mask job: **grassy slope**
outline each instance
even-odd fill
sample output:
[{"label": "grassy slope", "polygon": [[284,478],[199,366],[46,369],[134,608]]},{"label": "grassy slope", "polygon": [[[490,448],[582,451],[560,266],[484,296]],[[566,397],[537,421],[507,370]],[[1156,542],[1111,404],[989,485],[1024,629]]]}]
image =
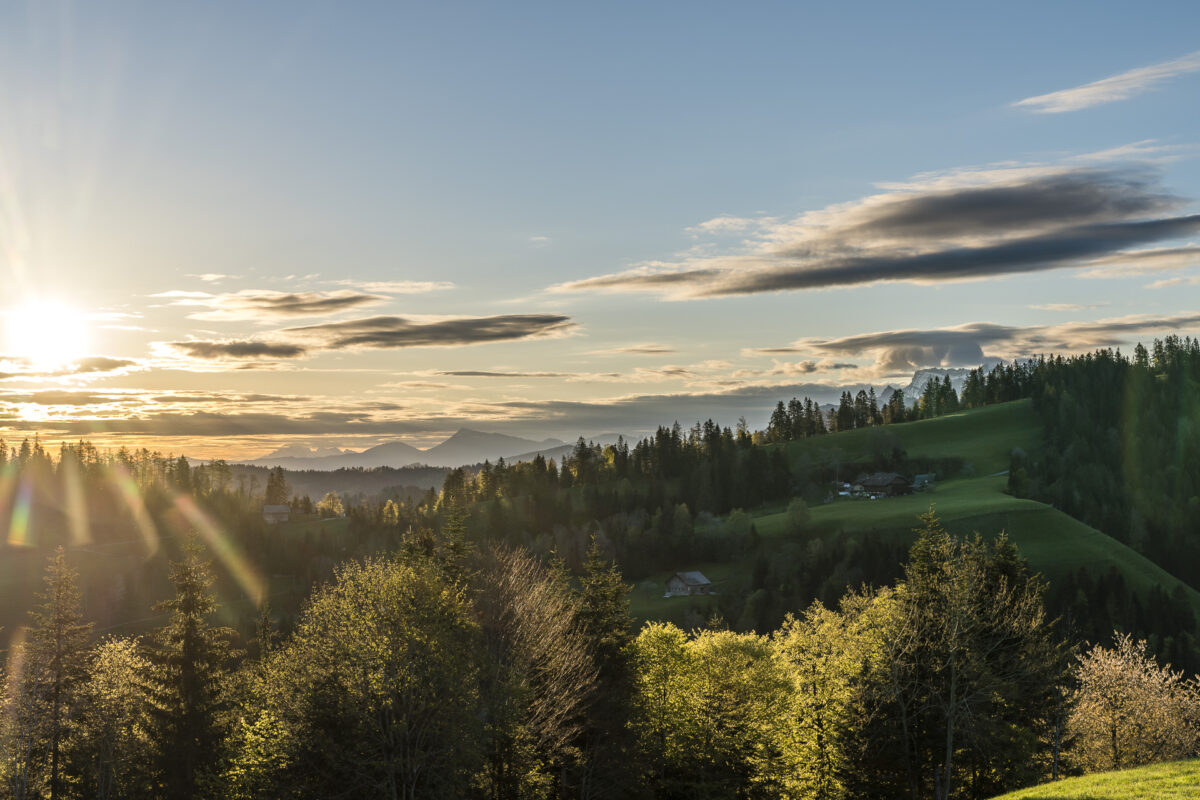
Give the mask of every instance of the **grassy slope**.
[{"label": "grassy slope", "polygon": [[794,461],[806,454],[816,463],[829,463],[835,451],[840,451],[844,461],[868,454],[871,448],[871,440],[882,433],[894,436],[912,458],[927,458],[961,457],[972,465],[977,475],[983,476],[1008,469],[1010,452],[1016,447],[1029,449],[1039,442],[1038,424],[1029,400],[996,405],[939,418],[876,428],[861,429],[791,442],[785,445],[790,458]]},{"label": "grassy slope", "polygon": [[1034,787],[1003,795],[993,800],[1182,800],[1200,795],[1200,760],[1186,761],[1152,765],[1135,769],[1089,775]]},{"label": "grassy slope", "polygon": [[[1047,505],[1004,495],[1005,477],[986,477],[1007,467],[1009,454],[1014,447],[1031,448],[1038,442],[1037,423],[1028,401],[1018,401],[931,420],[892,426],[884,429],[898,439],[910,457],[961,457],[973,465],[979,477],[946,481],[930,492],[878,501],[839,498],[835,503],[811,507],[812,524],[820,530],[848,535],[868,531],[910,539],[917,515],[933,506],[947,528],[958,534],[978,532],[989,536],[1004,529],[1033,567],[1051,579],[1084,566],[1096,577],[1116,565],[1134,591],[1144,592],[1156,584],[1171,592],[1180,581],[1125,545]],[[836,452],[844,464],[869,451],[873,429],[845,432],[786,444],[791,460],[806,459],[813,463],[825,463]],[[689,605],[707,606],[706,602],[680,598],[665,601],[660,598],[663,578],[655,589],[637,586],[630,601],[637,617],[679,620]],[[785,536],[785,514],[777,507],[758,510],[754,523],[766,547]],[[700,569],[713,580],[735,580],[749,570],[749,562],[684,566]],[[1196,613],[1200,617],[1200,593],[1185,586]]]}]

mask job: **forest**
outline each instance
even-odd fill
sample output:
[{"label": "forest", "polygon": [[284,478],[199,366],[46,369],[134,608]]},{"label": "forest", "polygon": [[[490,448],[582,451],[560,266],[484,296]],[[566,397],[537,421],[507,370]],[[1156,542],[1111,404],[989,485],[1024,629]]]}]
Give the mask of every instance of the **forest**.
[{"label": "forest", "polygon": [[[36,439],[0,449],[0,510],[7,518],[0,792],[13,798],[470,797],[981,798],[1070,775],[1196,756],[1200,750],[1200,691],[1194,678],[1196,622],[1186,595],[1157,587],[1140,595],[1118,575],[1078,571],[1047,581],[1003,532],[955,535],[933,510],[911,520],[912,536],[841,540],[812,521],[840,470],[968,471],[961,458],[910,457],[888,426],[1029,397],[1041,426],[1036,447],[1013,449],[1006,484],[1011,495],[1044,500],[1118,539],[1193,586],[1197,502],[1195,382],[1200,374],[1200,344],[1171,337],[1127,358],[1113,351],[1033,360],[970,374],[960,396],[947,382],[932,382],[915,405],[846,395],[830,416],[805,399],[778,404],[767,429],[670,426],[631,446],[579,444],[561,465],[544,460],[449,470],[441,492],[309,497],[295,493],[284,470],[271,470],[260,494],[222,462],[199,463],[145,451],[99,451],[86,442],[62,445],[55,456]],[[736,556],[754,564],[746,590],[718,596],[709,616],[681,624],[637,616],[629,606],[633,584],[677,565]],[[868,427],[864,454],[842,463],[795,456],[788,443]],[[755,508],[783,508],[794,560],[759,551]],[[288,503],[305,526],[289,537],[261,519],[261,504]]]},{"label": "forest", "polygon": [[849,590],[832,609],[816,601],[772,631],[738,633],[716,619],[690,633],[664,622],[633,629],[621,575],[594,545],[577,577],[558,559],[543,564],[522,551],[470,542],[458,513],[440,531],[406,535],[396,551],[342,564],[310,596],[290,633],[282,637],[266,605],[250,637],[214,623],[213,575],[200,542],[190,539],[169,569],[174,595],[157,606],[167,619],[143,637],[94,637],[81,609],[76,574],[61,548],[50,558],[27,631],[8,654],[0,760],[5,789],[11,797],[298,797],[752,797],[756,798],[979,797],[1076,772],[1117,768],[1194,755],[1200,742],[1200,687],[1158,663],[1127,635],[1081,652],[1064,641],[1042,606],[1045,587],[1007,540],[955,539],[930,512],[894,586]]}]

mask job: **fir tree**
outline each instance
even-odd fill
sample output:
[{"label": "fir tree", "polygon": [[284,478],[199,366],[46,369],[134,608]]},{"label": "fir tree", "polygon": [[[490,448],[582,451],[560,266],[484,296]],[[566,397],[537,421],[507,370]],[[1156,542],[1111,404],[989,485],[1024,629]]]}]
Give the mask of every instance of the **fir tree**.
[{"label": "fir tree", "polygon": [[198,797],[204,776],[216,765],[222,738],[222,686],[232,654],[229,641],[234,634],[229,628],[213,626],[209,620],[219,607],[210,589],[213,581],[208,562],[202,559],[203,549],[194,536],[186,543],[183,560],[169,565],[176,596],[155,606],[155,610],[170,613],[169,623],[154,633],[145,652],[150,667],[146,688],[149,727],[154,748],[151,770],[160,796],[176,800]]},{"label": "fir tree", "polygon": [[31,662],[39,671],[34,686],[46,713],[47,755],[49,762],[49,797],[54,800],[62,795],[62,747],[67,733],[75,692],[88,675],[87,652],[92,625],[84,622],[80,610],[80,596],[77,586],[78,573],[66,564],[64,547],[59,546],[46,569],[44,591],[39,597],[40,603],[31,613],[33,624],[31,635]]}]

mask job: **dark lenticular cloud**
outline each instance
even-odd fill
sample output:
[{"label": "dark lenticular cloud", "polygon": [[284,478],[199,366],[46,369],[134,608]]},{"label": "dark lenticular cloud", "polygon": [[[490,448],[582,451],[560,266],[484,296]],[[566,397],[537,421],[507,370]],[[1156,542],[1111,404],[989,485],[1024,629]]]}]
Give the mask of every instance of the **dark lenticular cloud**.
[{"label": "dark lenticular cloud", "polygon": [[743,294],[792,289],[823,288],[899,280],[928,281],[971,279],[1052,269],[1075,265],[1086,258],[1103,255],[1126,246],[1152,242],[1200,232],[1200,214],[1176,218],[1080,226],[986,246],[956,248],[903,257],[876,256],[844,259],[824,266],[785,268],[738,275],[704,290],[702,294],[712,296]]},{"label": "dark lenticular cloud", "polygon": [[1049,325],[1013,326],[982,322],[928,330],[896,330],[867,333],[827,340],[813,339],[797,342],[791,350],[845,356],[874,355],[877,368],[893,372],[925,367],[978,366],[984,357],[984,348],[989,348],[990,355],[1029,356],[1054,352],[1078,352],[1094,348],[1118,346],[1134,337],[1200,329],[1200,313],[1184,313],[1170,316],[1130,316],[1082,322],[1069,322]]},{"label": "dark lenticular cloud", "polygon": [[585,279],[553,287],[556,291],[659,291],[679,297],[709,297],[861,285],[890,281],[930,282],[975,279],[1106,263],[1129,248],[1174,240],[1200,232],[1200,215],[1169,215],[1183,200],[1159,187],[1156,175],[1145,170],[1043,169],[998,170],[972,179],[952,179],[904,188],[806,214],[786,222],[761,225],[762,237],[742,251],[723,256],[690,258],[656,270],[639,269]]},{"label": "dark lenticular cloud", "polygon": [[1039,176],[1018,184],[974,186],[917,194],[879,206],[848,231],[871,236],[892,236],[908,238],[953,237],[1035,229],[1045,226],[1129,218],[1164,212],[1181,204],[1179,198],[1156,187],[1153,175],[1141,170],[1083,170]]},{"label": "dark lenticular cloud", "polygon": [[307,348],[300,345],[285,343],[273,343],[250,340],[196,340],[169,343],[170,347],[194,358],[219,360],[220,359],[300,358],[308,353]]},{"label": "dark lenticular cloud", "polygon": [[434,346],[456,346],[547,337],[566,334],[576,326],[567,316],[547,314],[527,314],[523,315],[505,315],[477,318],[462,318],[422,322],[394,316],[382,316],[322,324],[289,329],[289,333],[315,338],[326,348],[366,347],[380,349]]}]

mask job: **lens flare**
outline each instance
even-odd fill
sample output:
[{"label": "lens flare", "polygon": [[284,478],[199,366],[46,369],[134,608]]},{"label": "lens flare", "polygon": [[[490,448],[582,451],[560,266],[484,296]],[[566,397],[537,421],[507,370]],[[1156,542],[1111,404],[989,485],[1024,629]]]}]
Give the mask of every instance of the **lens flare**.
[{"label": "lens flare", "polygon": [[191,496],[177,495],[174,501],[175,507],[183,516],[199,533],[204,542],[229,572],[242,590],[257,606],[261,607],[265,594],[265,582],[251,562],[241,550],[236,541],[196,505]]},{"label": "lens flare", "polygon": [[34,545],[29,527],[29,522],[32,514],[33,484],[32,476],[26,473],[21,476],[18,487],[10,521],[8,536],[8,542],[9,546],[30,547]]},{"label": "lens flare", "polygon": [[[16,483],[18,467],[14,461],[8,461],[0,472],[0,514],[11,514],[11,509]],[[11,543],[11,518],[9,532],[3,539]]]},{"label": "lens flare", "polygon": [[92,542],[89,513],[83,489],[79,466],[76,460],[71,458],[63,458],[60,462],[60,471],[64,478],[66,501],[66,509],[73,545],[86,545]]},{"label": "lens flare", "polygon": [[147,558],[151,557],[158,551],[160,540],[159,533],[147,510],[139,489],[128,469],[123,464],[117,463],[110,468],[110,480],[118,496],[122,499],[132,515],[147,551]]}]

